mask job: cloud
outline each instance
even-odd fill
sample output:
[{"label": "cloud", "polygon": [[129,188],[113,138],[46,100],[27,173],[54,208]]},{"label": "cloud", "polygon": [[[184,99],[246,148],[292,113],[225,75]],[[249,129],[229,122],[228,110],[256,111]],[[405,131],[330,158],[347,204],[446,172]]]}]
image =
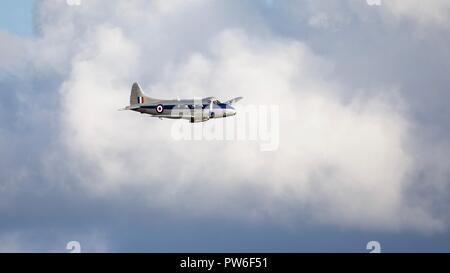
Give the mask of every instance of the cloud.
[{"label": "cloud", "polygon": [[443,27],[447,27],[450,19],[450,2],[445,0],[431,0],[426,2],[418,0],[392,0],[383,2],[383,5],[395,16],[399,18],[404,18],[413,20],[421,24],[430,25],[428,24],[437,25]]},{"label": "cloud", "polygon": [[[3,34],[0,38],[17,46],[2,48],[2,58],[0,84],[10,93],[2,92],[0,147],[2,151],[0,169],[5,178],[0,186],[0,208],[3,215],[16,206],[25,207],[29,196],[63,196],[95,206],[98,202],[133,212],[133,201],[144,205],[146,209],[183,217],[210,219],[218,215],[230,220],[249,223],[264,222],[297,228],[307,223],[374,231],[399,231],[408,230],[430,232],[447,230],[449,184],[448,147],[445,113],[432,106],[444,102],[446,81],[439,72],[427,77],[421,77],[425,71],[447,71],[441,57],[447,53],[438,38],[435,50],[417,54],[429,44],[405,34],[401,25],[391,30],[378,23],[385,18],[363,3],[327,4],[319,1],[270,3],[270,12],[239,2],[216,2],[200,1],[187,5],[182,1],[141,1],[83,1],[82,6],[70,7],[62,1],[42,1],[37,5],[36,20],[39,37],[32,41],[23,41]],[[171,137],[173,121],[153,119],[135,113],[115,111],[128,102],[131,83],[138,80],[150,96],[163,98],[216,96],[221,99],[243,96],[242,104],[279,105],[279,150],[261,153],[260,143],[253,141],[178,141]],[[2,240],[12,249],[24,249],[22,242],[28,233],[13,235],[8,228]],[[420,19],[429,36],[443,19],[430,10],[427,19]],[[393,13],[412,18],[419,15],[395,6],[389,6]],[[426,96],[430,103],[423,106],[424,94],[422,86],[432,86]],[[78,234],[68,227],[63,240],[77,240],[68,234]],[[92,238],[100,236],[84,224],[80,224]],[[204,125],[209,129],[221,125],[220,121],[210,121]],[[425,112],[434,122],[425,122],[420,114]],[[378,43],[380,32],[386,39]],[[99,245],[109,245],[103,237]],[[37,248],[42,249],[42,242],[35,242]],[[292,8],[303,3],[304,9]],[[421,64],[414,69],[410,62]]]},{"label": "cloud", "polygon": [[345,103],[333,94],[344,87],[332,83],[323,72],[332,70],[332,65],[315,54],[302,42],[280,39],[262,40],[240,30],[226,30],[211,38],[209,49],[204,52],[192,52],[184,61],[164,67],[163,77],[146,88],[152,96],[166,97],[168,93],[181,96],[206,95],[212,90],[219,97],[243,95],[250,104],[275,104],[281,106],[280,149],[273,154],[264,154],[247,142],[213,142],[179,143],[170,137],[170,123],[113,111],[126,100],[134,68],[152,64],[141,60],[142,55],[153,53],[139,51],[139,45],[126,38],[120,29],[100,26],[86,38],[93,44],[74,58],[71,76],[62,86],[63,104],[62,108],[63,140],[70,151],[71,161],[81,165],[77,171],[88,192],[102,196],[112,196],[128,188],[139,188],[151,206],[196,215],[210,215],[223,214],[229,217],[295,222],[302,215],[323,222],[346,226],[371,229],[396,229],[407,228],[429,230],[442,228],[442,222],[428,215],[424,208],[410,207],[405,203],[404,188],[410,185],[406,176],[412,165],[405,143],[409,141],[408,121],[388,97],[354,98]]},{"label": "cloud", "polygon": [[2,61],[0,64],[0,70],[3,71],[2,76],[14,73],[14,72],[23,68],[24,59],[28,52],[28,42],[26,39],[20,38],[13,36],[9,33],[0,31],[0,57]]},{"label": "cloud", "polygon": [[390,0],[380,1],[380,5],[369,5],[368,0],[349,0],[347,1],[332,2],[326,1],[280,1],[276,3],[284,13],[290,17],[291,22],[298,22],[305,23],[310,27],[321,30],[331,30],[336,31],[341,30],[356,22],[362,23],[367,22],[374,24],[386,24],[391,28],[396,28],[401,23],[407,22],[423,30],[429,28],[447,28],[450,18],[450,5],[448,1],[444,0],[432,0],[428,1],[412,0]]}]

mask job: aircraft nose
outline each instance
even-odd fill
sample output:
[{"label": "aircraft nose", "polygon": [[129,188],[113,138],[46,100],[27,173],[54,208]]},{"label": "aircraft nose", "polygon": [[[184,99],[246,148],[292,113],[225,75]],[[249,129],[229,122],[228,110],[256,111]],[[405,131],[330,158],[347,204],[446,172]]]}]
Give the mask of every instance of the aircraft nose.
[{"label": "aircraft nose", "polygon": [[232,116],[236,115],[236,110],[234,108],[230,108],[226,110],[226,116]]}]

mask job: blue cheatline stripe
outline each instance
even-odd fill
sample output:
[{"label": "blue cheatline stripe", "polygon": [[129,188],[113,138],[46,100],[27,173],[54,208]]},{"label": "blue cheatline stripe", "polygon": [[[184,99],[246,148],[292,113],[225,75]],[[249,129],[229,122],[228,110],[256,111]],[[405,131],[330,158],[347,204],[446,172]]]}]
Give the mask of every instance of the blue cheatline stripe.
[{"label": "blue cheatline stripe", "polygon": [[[139,108],[150,109],[155,109],[160,105],[164,106],[163,107],[163,109],[172,109],[178,105],[169,105],[160,104],[156,105],[144,105]],[[233,109],[230,105],[222,103],[221,104],[217,104],[218,107],[222,109]],[[202,106],[202,110],[203,109],[209,108],[209,104],[203,104]],[[194,109],[195,109],[193,105],[187,105],[189,109],[193,110]]]},{"label": "blue cheatline stripe", "polygon": [[[159,104],[157,105],[145,105],[140,107],[140,108],[147,109],[156,109],[159,105]],[[177,105],[161,105],[163,106],[163,110],[166,109],[172,109]]]}]

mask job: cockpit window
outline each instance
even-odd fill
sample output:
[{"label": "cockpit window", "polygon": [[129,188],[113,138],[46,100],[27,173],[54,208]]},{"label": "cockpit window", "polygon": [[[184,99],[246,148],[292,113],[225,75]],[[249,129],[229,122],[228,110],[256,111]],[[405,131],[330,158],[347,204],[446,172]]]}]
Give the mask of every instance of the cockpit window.
[{"label": "cockpit window", "polygon": [[207,98],[204,99],[209,103],[218,104],[222,103],[219,101],[219,100],[213,97],[209,97]]}]

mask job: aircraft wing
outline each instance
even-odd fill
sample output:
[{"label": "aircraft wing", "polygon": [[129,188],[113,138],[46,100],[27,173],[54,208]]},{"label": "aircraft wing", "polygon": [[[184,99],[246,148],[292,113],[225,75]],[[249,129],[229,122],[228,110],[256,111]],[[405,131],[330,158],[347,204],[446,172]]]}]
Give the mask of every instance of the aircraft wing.
[{"label": "aircraft wing", "polygon": [[231,104],[229,105],[234,104],[243,99],[243,97],[239,97],[232,99],[224,103],[229,104]]}]

